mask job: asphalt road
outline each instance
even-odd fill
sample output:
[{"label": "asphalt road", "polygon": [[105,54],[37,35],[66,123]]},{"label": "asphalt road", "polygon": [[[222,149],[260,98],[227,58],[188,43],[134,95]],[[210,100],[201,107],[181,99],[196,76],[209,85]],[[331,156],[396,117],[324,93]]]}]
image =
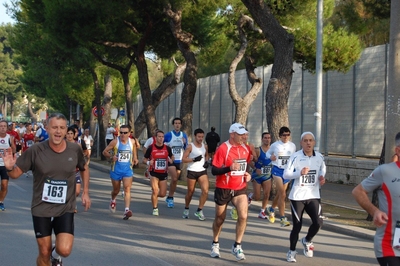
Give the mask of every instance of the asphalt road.
[{"label": "asphalt road", "polygon": [[[118,196],[116,213],[110,213],[108,208],[111,186],[108,174],[92,169],[90,193],[93,207],[87,212],[83,212],[83,206],[78,206],[79,211],[75,218],[75,239],[73,251],[70,257],[64,259],[64,265],[78,266],[83,265],[205,265],[229,265],[237,262],[230,251],[234,238],[235,222],[227,217],[220,236],[221,258],[215,259],[209,256],[212,234],[211,228],[214,213],[213,202],[207,202],[204,212],[207,219],[201,222],[192,215],[197,206],[197,195],[192,201],[190,219],[181,219],[184,203],[184,194],[175,194],[175,208],[169,210],[162,198],[159,203],[160,217],[151,216],[152,208],[150,201],[150,187],[146,184],[134,183],[132,189],[132,205],[133,217],[126,221],[122,219],[123,210],[122,197]],[[9,193],[5,201],[6,211],[0,213],[0,266],[26,265],[35,265],[37,253],[36,241],[33,233],[30,209],[32,177],[27,178],[23,176],[16,180],[10,180]],[[322,230],[314,239],[315,250],[313,258],[307,258],[303,255],[301,243],[297,244],[297,264],[310,266],[319,265],[377,265],[374,255],[372,242],[363,239]],[[286,252],[288,251],[290,227],[281,228],[278,223],[272,224],[252,216],[249,220],[242,246],[247,259],[239,264],[256,265],[289,265],[286,261]],[[300,237],[304,236],[307,228],[303,227]]]}]

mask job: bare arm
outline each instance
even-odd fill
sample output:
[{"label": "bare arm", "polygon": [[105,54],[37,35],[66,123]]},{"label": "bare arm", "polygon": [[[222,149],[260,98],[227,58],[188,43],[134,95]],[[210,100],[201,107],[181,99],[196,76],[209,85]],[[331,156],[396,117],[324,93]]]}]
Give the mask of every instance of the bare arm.
[{"label": "bare arm", "polygon": [[85,211],[86,211],[90,208],[91,202],[89,195],[89,183],[90,175],[88,166],[85,163],[85,171],[80,171],[81,179],[82,177],[83,187],[83,192],[81,197],[82,201],[82,205],[85,207]]},{"label": "bare arm", "polygon": [[[111,141],[107,147],[103,150],[102,154],[107,158],[112,158],[112,154],[111,156],[110,152],[115,146],[117,142],[117,140],[115,139]],[[115,161],[116,159],[115,158],[115,154],[113,160]]]},{"label": "bare arm", "polygon": [[188,146],[185,150],[182,158],[182,162],[184,163],[188,163],[193,162],[193,158],[189,158],[189,156],[192,150],[192,145],[188,145]]}]

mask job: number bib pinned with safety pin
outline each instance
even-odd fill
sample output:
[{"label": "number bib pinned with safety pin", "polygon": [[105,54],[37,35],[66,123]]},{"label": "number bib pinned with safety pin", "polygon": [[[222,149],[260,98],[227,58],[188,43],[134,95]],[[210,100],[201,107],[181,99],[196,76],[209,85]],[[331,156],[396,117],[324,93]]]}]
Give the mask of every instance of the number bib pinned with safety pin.
[{"label": "number bib pinned with safety pin", "polygon": [[245,174],[247,167],[247,161],[244,159],[237,159],[239,160],[234,160],[234,162],[239,164],[239,169],[235,171],[231,171],[230,174],[232,176],[243,176]]},{"label": "number bib pinned with safety pin", "polygon": [[130,162],[130,158],[131,152],[126,150],[120,150],[118,154],[118,162],[124,162],[122,163]]},{"label": "number bib pinned with safety pin", "polygon": [[300,186],[315,186],[317,178],[316,179],[317,171],[315,170],[309,170],[309,171],[306,175],[302,175],[300,178]]},{"label": "number bib pinned with safety pin", "polygon": [[68,186],[66,180],[55,180],[48,178],[45,181],[43,189],[42,198],[43,201],[51,203],[63,204],[66,202],[66,198]]}]

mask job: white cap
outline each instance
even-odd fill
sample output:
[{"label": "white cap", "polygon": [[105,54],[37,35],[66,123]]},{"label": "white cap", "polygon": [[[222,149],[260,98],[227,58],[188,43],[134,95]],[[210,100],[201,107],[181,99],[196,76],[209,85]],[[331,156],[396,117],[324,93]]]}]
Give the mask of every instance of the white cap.
[{"label": "white cap", "polygon": [[244,126],[242,124],[238,123],[235,123],[231,125],[229,129],[229,133],[232,133],[237,132],[235,133],[242,135],[240,134],[244,134],[248,132]]},{"label": "white cap", "polygon": [[301,136],[301,140],[303,140],[303,137],[307,135],[311,135],[314,140],[315,140],[315,137],[313,133],[309,131],[305,132],[303,132]]},{"label": "white cap", "polygon": [[39,127],[43,127],[43,124],[41,123],[37,123],[38,128]]}]

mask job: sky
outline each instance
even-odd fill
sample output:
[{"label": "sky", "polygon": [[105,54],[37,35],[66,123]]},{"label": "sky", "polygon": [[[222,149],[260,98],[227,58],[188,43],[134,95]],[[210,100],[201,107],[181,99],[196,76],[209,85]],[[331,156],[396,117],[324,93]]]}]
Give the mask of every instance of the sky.
[{"label": "sky", "polygon": [[9,3],[9,1],[5,0],[0,0],[0,24],[3,23],[11,23],[15,21],[13,19],[6,14],[6,10],[4,6],[4,3]]}]

